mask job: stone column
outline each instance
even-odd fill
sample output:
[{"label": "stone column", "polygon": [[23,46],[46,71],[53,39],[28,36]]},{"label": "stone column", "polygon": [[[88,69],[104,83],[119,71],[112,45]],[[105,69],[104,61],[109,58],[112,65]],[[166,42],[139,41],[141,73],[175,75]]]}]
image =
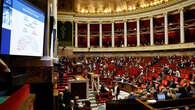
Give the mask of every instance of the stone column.
[{"label": "stone column", "polygon": [[165,40],[165,44],[168,44],[168,18],[167,13],[168,12],[164,13],[164,28]]},{"label": "stone column", "polygon": [[112,47],[114,48],[115,47],[114,34],[114,22],[112,22]]},{"label": "stone column", "polygon": [[141,20],[137,19],[137,46],[140,46],[140,21]]},{"label": "stone column", "polygon": [[57,34],[57,0],[53,0],[53,4],[52,2],[53,6],[53,10],[54,22],[54,29],[56,29],[55,36],[54,36],[55,38],[54,45],[55,43],[54,47],[54,51],[53,56],[56,57],[57,55],[57,48],[58,44],[56,43],[58,43]]},{"label": "stone column", "polygon": [[87,47],[90,48],[90,24],[88,22],[87,27]]},{"label": "stone column", "polygon": [[79,23],[75,22],[75,46],[77,49],[78,45],[78,24]]},{"label": "stone column", "polygon": [[180,43],[184,43],[185,40],[184,35],[184,16],[183,9],[184,8],[180,9]]},{"label": "stone column", "polygon": [[154,41],[153,32],[153,17],[151,17],[150,20],[150,45],[154,45]]},{"label": "stone column", "polygon": [[102,47],[102,23],[100,23],[99,26],[99,45],[101,49]]},{"label": "stone column", "polygon": [[124,24],[124,47],[127,47],[127,21],[125,21]]}]

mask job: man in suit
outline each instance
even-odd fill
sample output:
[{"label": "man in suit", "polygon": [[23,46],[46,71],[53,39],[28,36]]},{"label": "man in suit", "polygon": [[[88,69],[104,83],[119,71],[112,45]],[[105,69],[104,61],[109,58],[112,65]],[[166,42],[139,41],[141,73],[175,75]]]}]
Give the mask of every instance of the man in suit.
[{"label": "man in suit", "polygon": [[76,104],[74,100],[70,100],[70,104],[66,106],[66,109],[64,110],[79,110],[78,105],[79,104]]},{"label": "man in suit", "polygon": [[6,63],[1,59],[0,60],[0,96],[6,95],[10,94],[12,86],[12,75],[10,70]]},{"label": "man in suit", "polygon": [[108,92],[105,88],[105,86],[103,82],[101,85],[100,91],[101,93],[105,93]]},{"label": "man in suit", "polygon": [[115,99],[118,100],[118,96],[120,93],[120,89],[117,82],[116,84],[115,82],[115,85],[113,89],[113,91],[115,95]]},{"label": "man in suit", "polygon": [[70,100],[73,100],[73,95],[72,97],[71,91],[70,93],[68,89],[69,89],[66,85],[64,92],[63,93],[63,97],[64,103],[66,106],[70,104]]},{"label": "man in suit", "polygon": [[58,95],[58,100],[59,106],[59,110],[64,110],[65,108],[65,106],[63,98],[63,92],[60,92]]}]

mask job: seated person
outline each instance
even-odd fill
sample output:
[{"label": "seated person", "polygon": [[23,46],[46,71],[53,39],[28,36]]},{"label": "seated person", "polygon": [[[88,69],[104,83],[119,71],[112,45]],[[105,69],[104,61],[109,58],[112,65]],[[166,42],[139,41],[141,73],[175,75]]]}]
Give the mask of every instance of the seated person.
[{"label": "seated person", "polygon": [[66,105],[65,110],[79,110],[78,105],[79,104],[76,104],[74,100],[70,100],[69,105]]},{"label": "seated person", "polygon": [[174,78],[171,82],[170,80],[169,87],[172,88],[176,88],[176,84],[177,85],[175,81],[175,80]]},{"label": "seated person", "polygon": [[190,86],[188,87],[190,87],[189,91],[186,91],[189,93],[186,93],[190,95],[188,96],[195,96],[195,82],[190,82]]},{"label": "seated person", "polygon": [[105,87],[104,83],[102,83],[100,90],[101,93],[105,93],[108,92]]},{"label": "seated person", "polygon": [[115,80],[118,81],[122,80],[121,79],[120,75],[116,75],[118,76],[115,76]]},{"label": "seated person", "polygon": [[88,108],[91,107],[91,103],[88,99],[87,101],[86,99],[84,108]]}]

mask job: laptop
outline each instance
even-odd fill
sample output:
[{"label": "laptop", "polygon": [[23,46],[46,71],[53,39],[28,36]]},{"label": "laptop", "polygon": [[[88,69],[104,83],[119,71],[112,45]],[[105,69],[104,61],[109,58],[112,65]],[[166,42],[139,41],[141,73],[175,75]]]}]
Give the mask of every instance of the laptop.
[{"label": "laptop", "polygon": [[160,100],[165,100],[165,94],[157,94],[157,99]]},{"label": "laptop", "polygon": [[180,98],[181,94],[182,93],[176,93],[176,98]]}]

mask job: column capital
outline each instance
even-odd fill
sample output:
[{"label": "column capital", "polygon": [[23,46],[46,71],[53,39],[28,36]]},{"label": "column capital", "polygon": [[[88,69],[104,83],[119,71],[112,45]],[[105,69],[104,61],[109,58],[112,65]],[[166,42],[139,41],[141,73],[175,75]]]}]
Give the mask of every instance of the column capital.
[{"label": "column capital", "polygon": [[99,24],[103,24],[103,22],[101,21],[99,21]]},{"label": "column capital", "polygon": [[73,22],[78,23],[79,21],[78,20],[74,20]]},{"label": "column capital", "polygon": [[179,12],[184,10],[183,6],[182,8],[179,8],[178,11]]},{"label": "column capital", "polygon": [[123,19],[123,22],[127,22],[127,19]]},{"label": "column capital", "polygon": [[136,18],[136,21],[140,20],[140,18]]},{"label": "column capital", "polygon": [[115,20],[112,19],[112,23],[115,23]]},{"label": "column capital", "polygon": [[72,21],[77,22],[78,22],[78,19],[77,18],[73,18]]},{"label": "column capital", "polygon": [[154,18],[154,16],[150,16],[148,17],[149,19]]},{"label": "column capital", "polygon": [[164,13],[163,11],[163,16],[167,15],[168,13],[166,10]]}]

